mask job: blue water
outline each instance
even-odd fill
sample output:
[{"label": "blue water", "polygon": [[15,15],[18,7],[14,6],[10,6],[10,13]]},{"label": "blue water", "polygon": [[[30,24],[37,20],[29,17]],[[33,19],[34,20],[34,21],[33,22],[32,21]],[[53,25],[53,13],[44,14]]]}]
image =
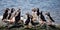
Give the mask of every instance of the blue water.
[{"label": "blue water", "polygon": [[4,9],[10,7],[8,8],[13,8],[18,9],[16,8],[21,8],[22,14],[23,15],[27,12],[31,12],[31,9],[35,7],[36,9],[36,7],[41,9],[40,10],[45,12],[46,11],[50,12],[51,14],[51,15],[56,22],[56,23],[60,23],[60,0],[0,0],[0,15],[3,15]]}]

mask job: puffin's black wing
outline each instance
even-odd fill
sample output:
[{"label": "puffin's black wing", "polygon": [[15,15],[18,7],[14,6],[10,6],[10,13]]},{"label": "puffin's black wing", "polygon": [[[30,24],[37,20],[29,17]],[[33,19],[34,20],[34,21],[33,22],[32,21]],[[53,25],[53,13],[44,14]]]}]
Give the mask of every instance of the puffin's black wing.
[{"label": "puffin's black wing", "polygon": [[46,21],[44,15],[42,14],[42,10],[40,14],[41,15],[40,18],[44,21]]},{"label": "puffin's black wing", "polygon": [[51,16],[48,17],[52,20],[51,21],[55,22],[52,18]]},{"label": "puffin's black wing", "polygon": [[38,8],[37,11],[37,16],[39,16],[39,12],[40,13]]}]

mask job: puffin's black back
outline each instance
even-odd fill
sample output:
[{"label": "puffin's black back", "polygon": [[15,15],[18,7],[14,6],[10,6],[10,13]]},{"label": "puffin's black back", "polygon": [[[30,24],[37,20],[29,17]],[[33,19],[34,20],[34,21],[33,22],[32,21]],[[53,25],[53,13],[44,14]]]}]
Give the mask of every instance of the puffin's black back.
[{"label": "puffin's black back", "polygon": [[51,21],[55,22],[52,18],[51,16],[48,17],[52,20]]},{"label": "puffin's black back", "polygon": [[49,11],[48,13],[45,14],[50,18],[51,21],[55,22],[50,15]]},{"label": "puffin's black back", "polygon": [[9,20],[11,16],[14,11],[14,8],[12,8],[8,18]]},{"label": "puffin's black back", "polygon": [[8,14],[8,12],[9,8],[6,8],[5,13],[4,12],[2,20],[7,18]]},{"label": "puffin's black back", "polygon": [[16,11],[18,12],[18,14],[15,18],[15,24],[18,24],[18,22],[20,19],[20,12],[21,14],[20,10]]},{"label": "puffin's black back", "polygon": [[39,16],[39,12],[40,14],[39,9],[39,8],[37,8],[37,16]]},{"label": "puffin's black back", "polygon": [[16,21],[20,20],[20,11],[16,17],[15,16]]},{"label": "puffin's black back", "polygon": [[28,13],[27,18],[25,22],[25,25],[28,25],[30,21],[30,18]]},{"label": "puffin's black back", "polygon": [[40,14],[41,16],[39,17],[43,20],[41,21],[46,21],[44,15],[42,14],[42,10]]}]

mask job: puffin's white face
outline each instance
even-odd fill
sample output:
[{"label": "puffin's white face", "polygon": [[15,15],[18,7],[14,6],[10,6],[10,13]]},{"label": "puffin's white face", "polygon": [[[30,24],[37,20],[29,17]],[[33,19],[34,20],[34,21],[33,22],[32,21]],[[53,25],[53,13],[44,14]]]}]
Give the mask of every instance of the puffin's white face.
[{"label": "puffin's white face", "polygon": [[25,15],[26,20],[27,19],[27,15]]},{"label": "puffin's white face", "polygon": [[11,13],[11,10],[9,10],[8,13]]},{"label": "puffin's white face", "polygon": [[21,16],[21,20],[24,20],[23,16],[22,18]]},{"label": "puffin's white face", "polygon": [[32,14],[37,14],[37,12],[32,12]]},{"label": "puffin's white face", "polygon": [[[36,11],[33,13],[38,13]],[[32,12],[33,12],[33,11],[32,10]]]}]

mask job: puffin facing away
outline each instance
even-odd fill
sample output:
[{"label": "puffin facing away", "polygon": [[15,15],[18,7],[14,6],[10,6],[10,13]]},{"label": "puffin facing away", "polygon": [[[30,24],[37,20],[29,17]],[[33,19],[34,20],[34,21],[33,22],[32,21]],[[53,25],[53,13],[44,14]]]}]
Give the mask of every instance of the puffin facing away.
[{"label": "puffin facing away", "polygon": [[15,20],[15,24],[19,24],[18,23],[20,19],[20,15],[21,11],[20,10],[22,9],[18,9],[16,13]]},{"label": "puffin facing away", "polygon": [[31,14],[27,13],[26,12],[27,18],[25,22],[25,25],[28,25],[30,21],[30,15]]},{"label": "puffin facing away", "polygon": [[40,17],[42,20],[42,21],[46,21],[44,15],[43,16],[42,12],[41,10]]},{"label": "puffin facing away", "polygon": [[10,9],[8,8],[6,8],[5,12],[4,12],[2,20],[6,19],[8,15],[8,11],[10,11]]},{"label": "puffin facing away", "polygon": [[12,8],[10,13],[8,19],[10,19],[12,14],[15,10],[16,9]]},{"label": "puffin facing away", "polygon": [[39,16],[39,12],[40,14],[39,9],[39,8],[37,8],[37,16]]},{"label": "puffin facing away", "polygon": [[50,15],[50,13],[48,12],[44,15],[47,15],[53,23],[54,22],[55,22]]}]

